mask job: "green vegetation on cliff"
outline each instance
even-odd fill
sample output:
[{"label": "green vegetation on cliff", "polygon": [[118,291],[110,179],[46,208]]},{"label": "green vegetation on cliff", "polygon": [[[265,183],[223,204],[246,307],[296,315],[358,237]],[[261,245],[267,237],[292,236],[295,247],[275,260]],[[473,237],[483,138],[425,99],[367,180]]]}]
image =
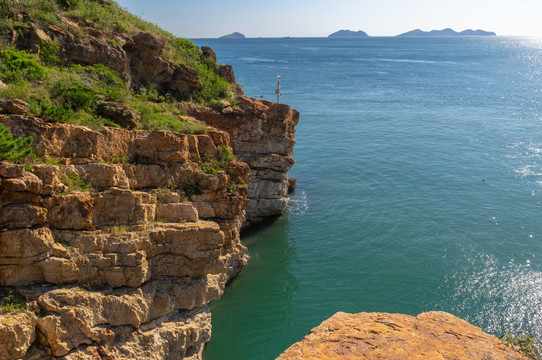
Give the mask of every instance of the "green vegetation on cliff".
[{"label": "green vegetation on cliff", "polygon": [[135,129],[167,129],[180,132],[203,133],[206,129],[205,125],[184,120],[177,104],[182,101],[210,104],[224,98],[232,100],[237,91],[237,86],[219,75],[219,67],[213,58],[206,56],[190,41],[177,37],[126,11],[112,0],[0,0],[0,98],[21,99],[31,105],[29,114],[49,121],[81,124],[96,128],[104,126],[126,126],[110,116],[106,116],[98,109],[101,103],[114,102],[137,114]]},{"label": "green vegetation on cliff", "polygon": [[32,153],[31,145],[33,141],[33,137],[24,138],[16,137],[11,134],[10,130],[0,123],[0,160],[7,160],[11,162],[18,162],[28,156]]},{"label": "green vegetation on cliff", "polygon": [[529,359],[538,360],[542,360],[542,342],[538,339],[533,336],[533,334],[522,331],[521,333],[517,334],[502,331],[502,333],[499,337],[507,346],[511,346],[515,348],[522,353],[526,355]]},{"label": "green vegetation on cliff", "polygon": [[0,315],[11,314],[15,314],[26,311],[26,299],[19,293],[12,289],[8,288],[4,288],[0,293]]},{"label": "green vegetation on cliff", "polygon": [[232,162],[230,161],[235,161],[235,157],[228,148],[227,146],[223,145],[217,147],[217,155],[215,156],[207,154],[202,161],[201,167],[203,172],[210,174],[215,174],[221,171],[226,171],[228,166]]}]

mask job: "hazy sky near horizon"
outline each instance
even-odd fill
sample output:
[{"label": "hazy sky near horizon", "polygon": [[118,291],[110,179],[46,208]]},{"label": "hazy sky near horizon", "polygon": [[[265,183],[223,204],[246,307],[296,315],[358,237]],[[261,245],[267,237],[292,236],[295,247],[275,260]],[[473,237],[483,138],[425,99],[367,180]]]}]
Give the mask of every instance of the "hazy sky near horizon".
[{"label": "hazy sky near horizon", "polygon": [[119,4],[131,12],[149,21],[157,24],[178,36],[189,38],[212,38],[238,31],[249,37],[324,37],[340,29],[362,30],[373,36],[392,36],[418,28],[425,30],[452,28],[458,32],[469,28],[494,31],[499,35],[533,36],[542,38],[542,0],[343,0],[277,0],[273,1],[241,0],[217,1],[219,0],[116,0]]}]

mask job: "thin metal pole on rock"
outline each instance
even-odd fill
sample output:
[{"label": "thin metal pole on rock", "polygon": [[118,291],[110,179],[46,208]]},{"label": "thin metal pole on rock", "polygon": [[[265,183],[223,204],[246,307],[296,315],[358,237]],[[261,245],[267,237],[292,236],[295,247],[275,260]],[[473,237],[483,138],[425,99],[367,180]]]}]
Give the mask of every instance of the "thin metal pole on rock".
[{"label": "thin metal pole on rock", "polygon": [[275,92],[277,95],[277,103],[279,103],[280,95],[281,97],[280,88],[280,80],[281,76],[279,75],[277,75],[277,90],[276,88]]}]

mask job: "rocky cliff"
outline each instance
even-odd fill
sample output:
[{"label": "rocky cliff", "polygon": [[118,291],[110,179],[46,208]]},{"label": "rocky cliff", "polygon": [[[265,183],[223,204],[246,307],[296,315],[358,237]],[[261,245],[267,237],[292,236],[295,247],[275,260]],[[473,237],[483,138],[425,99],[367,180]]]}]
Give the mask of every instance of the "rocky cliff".
[{"label": "rocky cliff", "polygon": [[[203,346],[210,338],[210,317],[207,304],[221,295],[226,282],[247,264],[246,248],[240,242],[240,227],[244,223],[251,173],[261,181],[252,191],[255,195],[253,209],[260,219],[269,214],[279,214],[286,207],[287,171],[292,165],[293,131],[298,114],[286,106],[241,98],[243,105],[231,117],[225,117],[228,131],[245,141],[232,144],[246,151],[238,153],[251,160],[254,169],[241,162],[232,162],[226,170],[213,175],[202,172],[201,163],[207,158],[217,156],[220,146],[230,146],[230,137],[227,131],[213,130],[201,135],[190,135],[159,131],[150,132],[108,128],[98,131],[81,126],[51,123],[21,115],[0,115],[0,121],[16,136],[34,138],[34,151],[44,161],[27,166],[0,162],[0,287],[2,298],[7,299],[14,293],[21,297],[31,311],[0,316],[0,343],[7,344],[0,358],[42,358],[48,356],[80,359],[183,358],[199,358]],[[208,108],[197,107],[210,123],[220,120],[221,113]],[[283,133],[286,140],[273,142],[269,138]],[[239,124],[240,132],[234,131],[234,119],[243,119]],[[262,180],[261,174],[277,181]],[[258,204],[266,201],[273,206]]]},{"label": "rocky cliff", "polygon": [[[216,63],[216,55],[212,49],[203,46],[201,54],[207,64],[211,64],[215,72],[232,85],[236,96],[231,101],[221,100],[213,108],[199,105],[190,102],[179,104],[180,108],[193,118],[229,133],[235,155],[239,161],[246,162],[251,167],[252,181],[249,185],[249,203],[245,227],[261,222],[268,218],[282,214],[286,210],[288,190],[292,183],[288,178],[288,172],[295,162],[292,156],[295,142],[295,127],[299,119],[299,113],[287,105],[252,99],[242,95],[231,66]],[[102,64],[116,71],[129,86],[136,89],[150,85],[157,88],[161,93],[172,95],[180,100],[191,99],[201,93],[203,86],[197,71],[185,65],[167,59],[168,47],[166,39],[154,34],[143,32],[132,34],[124,32],[107,33],[96,27],[94,23],[82,18],[71,19],[59,14],[57,24],[39,24],[32,22],[24,28],[24,32],[14,30],[11,37],[14,44],[39,52],[49,44],[57,44],[59,61],[64,65],[76,64],[83,65]],[[12,9],[10,17],[24,19],[26,15],[22,10]],[[138,126],[135,122],[128,126],[121,121],[122,126],[130,128]],[[84,31],[86,36],[76,36]]]},{"label": "rocky cliff", "polygon": [[204,135],[186,135],[161,131],[149,132],[107,128],[98,132],[79,126],[47,123],[35,118],[2,114],[0,121],[19,136],[33,136],[36,154],[57,165],[37,164],[28,167],[0,162],[0,287],[5,299],[12,299],[15,293],[27,302],[29,310],[22,313],[0,316],[0,359],[58,357],[70,359],[198,358],[204,343],[210,339],[210,315],[206,303],[219,297],[226,281],[247,263],[246,248],[240,243],[239,228],[244,219],[249,168],[245,163],[232,162],[228,170],[212,175],[201,172],[201,157],[217,154],[217,147],[229,145],[228,133],[213,130]]},{"label": "rocky cliff", "polygon": [[529,359],[525,355],[510,347],[494,336],[485,333],[479,328],[448,313],[435,311],[420,314],[416,317],[400,314],[374,313],[362,313],[356,314],[338,313],[315,328],[301,341],[291,346],[277,360],[324,360],[342,359],[346,360],[377,359],[387,360],[396,359],[426,359],[443,360],[447,359],[466,360],[490,359],[495,360],[512,360]]},{"label": "rocky cliff", "polygon": [[[47,1],[30,0],[23,2],[0,0],[0,123],[18,137],[32,137],[34,158],[21,165],[0,160],[0,359],[200,359],[203,347],[211,335],[210,315],[207,304],[221,296],[226,283],[246,265],[248,257],[240,239],[240,229],[285,212],[298,113],[290,107],[243,97],[230,65],[216,64],[216,55],[210,47],[200,49],[129,14],[111,0]],[[72,124],[84,119],[86,126]],[[227,156],[233,151],[238,161]]]},{"label": "rocky cliff", "polygon": [[287,207],[289,186],[288,170],[294,165],[295,161],[292,156],[295,142],[295,128],[299,119],[299,113],[287,105],[252,99],[241,95],[236,99],[238,103],[234,108],[227,102],[222,103],[222,109],[215,109],[189,104],[185,105],[188,114],[216,128],[226,131],[230,136],[236,158],[248,164],[251,170],[251,182],[248,187],[249,204],[247,208],[247,220],[244,227],[261,222],[270,217],[282,214]]}]

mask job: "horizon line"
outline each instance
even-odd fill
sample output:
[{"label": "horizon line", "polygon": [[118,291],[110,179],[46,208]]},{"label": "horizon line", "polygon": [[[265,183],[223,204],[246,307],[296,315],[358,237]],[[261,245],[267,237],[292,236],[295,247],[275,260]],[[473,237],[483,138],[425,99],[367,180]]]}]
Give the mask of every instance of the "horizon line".
[{"label": "horizon line", "polygon": [[466,38],[482,38],[505,37],[511,37],[534,38],[542,39],[542,35],[500,35],[491,35],[487,36],[479,35],[463,35],[441,36],[409,36],[387,35],[369,35],[365,37],[342,37],[316,36],[245,36],[245,38],[234,39],[222,38],[223,35],[216,37],[182,37],[188,39],[209,39],[232,40],[260,39],[265,39],[294,38],[300,39],[307,38],[314,38],[347,39],[351,39],[360,40],[370,38],[459,38],[457,37]]}]

